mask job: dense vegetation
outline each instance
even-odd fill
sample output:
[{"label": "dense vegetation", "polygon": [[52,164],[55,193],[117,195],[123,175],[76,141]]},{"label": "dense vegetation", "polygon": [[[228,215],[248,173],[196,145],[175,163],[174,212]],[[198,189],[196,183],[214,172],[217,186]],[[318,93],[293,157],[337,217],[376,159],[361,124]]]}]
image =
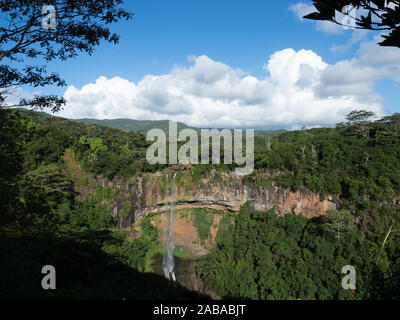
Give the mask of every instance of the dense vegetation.
[{"label": "dense vegetation", "polygon": [[[120,119],[107,120],[87,119],[80,119],[76,120],[72,120],[79,122],[87,124],[97,124],[99,125],[126,131],[133,131],[139,133],[146,134],[149,130],[154,129],[160,129],[168,134],[169,128],[169,121],[167,120],[156,121],[144,120]],[[269,136],[276,136],[287,131],[285,130],[255,130],[255,137],[265,138]],[[199,129],[187,126],[187,125],[178,121],[177,126],[178,131],[188,128],[196,130],[200,130]]]},{"label": "dense vegetation", "polygon": [[[359,228],[348,212],[331,213],[321,218],[309,220],[301,216],[287,215],[279,218],[273,211],[267,212],[259,212],[251,209],[251,204],[246,204],[236,219],[234,226],[227,224],[220,230],[223,234],[217,236],[218,247],[198,261],[197,268],[209,289],[224,298],[243,299],[400,299],[400,261],[399,257],[400,241],[393,236],[386,244],[385,249],[381,251],[381,244],[386,234],[387,220],[392,218],[395,210],[381,209],[376,217],[367,224],[368,231]],[[357,286],[355,292],[343,290],[340,282],[344,276],[341,271],[345,265],[355,266],[357,273]],[[337,218],[343,215],[351,218],[342,227]]]},{"label": "dense vegetation", "polygon": [[[86,170],[110,178],[115,176],[132,175],[139,171],[155,170],[146,166],[143,157],[145,144],[143,136],[102,127],[84,125],[35,113],[28,113],[29,117],[24,119],[19,113],[0,110],[1,159],[0,174],[0,261],[0,299],[163,299],[197,297],[198,296],[154,274],[145,273],[149,251],[158,245],[158,231],[146,220],[141,225],[143,236],[130,241],[126,234],[118,231],[116,220],[109,214],[117,191],[110,188],[98,186],[82,202],[75,198],[75,186],[88,181],[74,181],[68,173],[65,157],[72,149]],[[41,268],[49,264],[55,266],[57,271],[57,290],[44,291],[40,286],[42,277]]]},{"label": "dense vegetation", "polygon": [[43,113],[17,110],[24,117],[20,122],[20,139],[26,144],[25,151],[27,158],[28,169],[41,165],[62,162],[62,156],[67,148],[71,148],[77,156],[78,160],[82,162],[86,171],[111,179],[115,177],[130,177],[139,172],[153,172],[164,167],[150,166],[145,159],[148,144],[143,135],[137,133],[118,130],[96,125],[86,125],[61,118],[49,116]]},{"label": "dense vegetation", "polygon": [[[225,298],[276,299],[383,299],[399,298],[400,260],[399,220],[400,164],[400,116],[396,114],[374,122],[368,121],[366,113],[349,114],[349,121],[336,127],[286,132],[276,136],[257,134],[256,139],[255,172],[245,180],[262,188],[273,183],[295,190],[305,187],[320,193],[323,198],[329,194],[341,209],[321,218],[309,220],[299,216],[278,217],[272,212],[253,211],[250,204],[244,206],[232,225],[230,216],[222,217],[216,239],[217,247],[197,262],[197,270],[209,290]],[[0,265],[0,298],[104,298],[123,299],[193,297],[191,293],[149,272],[151,257],[162,250],[158,241],[158,230],[147,220],[143,220],[135,232],[139,236],[132,240],[117,229],[117,221],[110,215],[118,190],[93,184],[91,180],[97,175],[105,179],[130,179],[137,174],[165,169],[164,165],[150,166],[144,158],[148,144],[143,135],[90,124],[84,124],[29,111],[0,110],[0,259],[5,262]],[[56,264],[62,290],[46,293],[39,286],[42,275],[39,270],[44,264]],[[191,181],[186,181],[181,174],[177,175],[177,187],[184,187],[192,182],[201,186],[203,177],[211,170],[230,171],[234,166],[197,165],[190,168]],[[199,210],[193,213],[193,221],[201,240],[205,241],[209,236],[212,218],[208,212]],[[341,268],[347,264],[357,267],[357,289],[354,293],[341,289]],[[91,190],[84,199],[77,198],[77,188],[86,187]],[[133,208],[126,202],[122,215],[128,215]],[[271,177],[266,181],[258,172],[270,171]],[[176,254],[186,256],[179,247]],[[223,174],[215,175],[223,182]],[[78,174],[70,174],[75,168]]]},{"label": "dense vegetation", "polygon": [[[121,130],[129,131],[133,131],[139,133],[146,134],[149,130],[156,129],[160,129],[167,133],[168,133],[169,129],[169,120],[155,121],[140,120],[122,119],[105,120],[87,119],[79,119],[75,121],[87,124],[95,124]],[[185,129],[189,127],[183,123],[179,122],[177,125],[178,131]]]},{"label": "dense vegetation", "polygon": [[338,124],[337,128],[326,128],[298,131],[285,133],[272,140],[270,150],[261,146],[256,147],[255,164],[258,170],[268,169],[273,172],[281,173],[274,179],[279,185],[297,190],[302,187],[306,187],[314,191],[320,192],[323,197],[329,194],[335,195],[345,202],[355,210],[362,212],[375,209],[372,205],[386,201],[397,205],[400,188],[400,114],[395,114],[375,122],[361,121],[351,121],[345,124]]},{"label": "dense vegetation", "polygon": [[[320,193],[322,198],[331,195],[341,210],[330,213],[322,218],[307,220],[302,217],[290,215],[278,218],[274,212],[257,212],[252,210],[250,204],[243,208],[227,236],[227,227],[223,228],[224,236],[217,236],[218,246],[212,253],[199,261],[198,269],[210,289],[223,297],[246,299],[398,299],[400,295],[400,212],[399,205],[400,183],[400,114],[395,114],[373,122],[366,120],[373,114],[363,111],[349,113],[347,123],[338,124],[336,128],[324,128],[283,133],[277,137],[256,146],[255,163],[257,169],[247,180],[258,185],[271,181],[261,181],[257,171],[269,170],[272,174],[274,182],[283,187],[297,190],[304,187]],[[357,289],[354,294],[341,288],[341,268],[346,265],[355,265],[357,272]]]}]

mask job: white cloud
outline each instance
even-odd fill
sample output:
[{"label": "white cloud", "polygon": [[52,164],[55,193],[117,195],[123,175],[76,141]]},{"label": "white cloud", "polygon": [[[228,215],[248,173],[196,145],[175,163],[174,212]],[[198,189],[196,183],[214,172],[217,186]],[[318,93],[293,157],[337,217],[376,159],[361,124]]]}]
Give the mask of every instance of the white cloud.
[{"label": "white cloud", "polygon": [[313,5],[305,3],[299,2],[300,3],[292,4],[289,8],[289,10],[293,12],[301,23],[302,21],[303,23],[304,19],[303,17],[313,12],[315,12],[315,8]]},{"label": "white cloud", "polygon": [[317,21],[316,24],[316,28],[317,30],[328,34],[332,34],[335,35],[344,33],[345,29],[341,26],[337,24],[327,21]]},{"label": "white cloud", "polygon": [[394,80],[400,83],[400,50],[395,47],[380,47],[375,43],[382,41],[381,35],[378,35],[371,41],[361,43],[358,52],[359,58],[357,62],[360,67],[369,67],[374,69],[374,78],[389,78]]},{"label": "white cloud", "polygon": [[373,89],[375,80],[387,77],[399,80],[400,52],[389,48],[379,48],[375,42],[362,44],[358,58],[341,61],[334,65],[326,64],[322,58],[312,51],[287,49],[273,53],[264,67],[267,74],[264,78],[259,79],[223,63],[215,61],[206,56],[190,57],[191,65],[187,67],[176,67],[166,74],[160,75],[148,75],[136,84],[120,77],[109,79],[102,77],[98,78],[95,83],[88,84],[79,89],[72,86],[68,87],[64,96],[69,101],[61,116],[73,118],[90,117],[100,119],[122,118],[162,120],[167,119],[181,121],[193,126],[204,127],[247,127],[251,128],[270,127],[289,127],[331,125],[342,121],[348,112],[357,108],[365,108],[375,112],[379,115],[383,115],[383,100]]},{"label": "white cloud", "polygon": [[400,83],[400,50],[393,47],[381,47],[376,44],[379,42],[379,35],[372,41],[362,42],[357,53],[357,57],[349,60],[340,61],[334,65],[327,67],[325,71],[321,74],[320,81],[315,90],[317,96],[327,98],[348,96],[354,94],[358,96],[358,100],[366,105],[378,104],[382,104],[382,98],[374,92],[374,85],[377,80],[384,79],[391,79]]},{"label": "white cloud", "polygon": [[[351,31],[351,37],[346,43],[338,45],[335,44],[331,46],[330,51],[335,52],[345,52],[352,48],[355,45],[365,40],[370,31],[366,30],[354,29],[346,26],[355,26],[355,20],[344,14],[340,12],[336,11],[335,19],[344,25],[339,25],[335,23],[328,21],[315,21],[315,26],[316,30],[327,34],[334,35],[338,35],[342,34],[346,31]],[[300,22],[305,22],[304,16],[313,12],[316,12],[316,8],[312,4],[308,3],[299,2],[295,4],[292,4],[289,8],[294,14]],[[350,15],[364,15],[368,12],[363,9],[359,9],[356,11],[352,11]]]},{"label": "white cloud", "polygon": [[30,92],[26,90],[26,86],[25,88],[19,87],[14,87],[5,89],[0,88],[0,92],[2,92],[4,97],[6,97],[5,102],[4,100],[4,105],[10,105],[8,106],[18,105],[21,99],[30,99],[37,95],[41,95],[41,92],[37,90]]},{"label": "white cloud", "polygon": [[353,46],[366,39],[367,35],[371,32],[368,30],[357,29],[352,31],[352,34],[350,38],[345,44],[341,45],[332,45],[330,49],[330,51],[335,52],[345,52],[352,48]]},{"label": "white cloud", "polygon": [[[315,7],[311,4],[303,3],[304,2],[299,2],[295,4],[294,4],[289,7],[289,10],[293,12],[299,21],[302,22],[304,21],[304,16],[311,13],[316,11]],[[319,31],[329,34],[341,34],[343,33],[345,29],[343,27],[331,22],[327,21],[316,21],[316,29]]]}]

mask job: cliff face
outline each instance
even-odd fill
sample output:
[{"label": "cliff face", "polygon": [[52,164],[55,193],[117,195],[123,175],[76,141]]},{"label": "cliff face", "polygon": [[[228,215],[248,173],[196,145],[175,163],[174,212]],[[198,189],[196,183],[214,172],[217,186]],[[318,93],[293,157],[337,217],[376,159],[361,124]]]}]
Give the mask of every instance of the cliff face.
[{"label": "cliff face", "polygon": [[[265,174],[256,181],[243,177],[238,177],[233,174],[212,172],[207,174],[204,179],[195,181],[188,170],[178,173],[175,184],[175,201],[177,210],[200,208],[206,208],[218,211],[238,212],[243,204],[251,200],[255,210],[265,211],[274,208],[278,215],[283,215],[289,213],[300,215],[310,218],[322,215],[329,209],[336,209],[335,203],[329,199],[321,200],[319,195],[308,190],[302,190],[295,192],[274,186],[268,179],[269,175]],[[149,174],[135,178],[128,182],[118,180],[102,182],[103,187],[112,187],[119,190],[119,196],[112,213],[119,217],[119,228],[125,228],[134,223],[139,219],[153,213],[162,213],[165,209],[165,189],[166,181],[165,176],[166,172],[160,172],[153,174]],[[127,213],[123,205],[130,202],[130,209]],[[170,170],[169,177],[174,174]]]}]

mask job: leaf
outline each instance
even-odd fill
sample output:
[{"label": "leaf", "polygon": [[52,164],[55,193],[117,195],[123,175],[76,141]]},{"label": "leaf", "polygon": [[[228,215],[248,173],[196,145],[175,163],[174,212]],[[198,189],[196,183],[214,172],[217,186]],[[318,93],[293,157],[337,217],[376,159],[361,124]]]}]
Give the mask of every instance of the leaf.
[{"label": "leaf", "polygon": [[381,46],[388,46],[399,47],[400,49],[400,28],[399,28],[395,30],[388,35],[384,35],[382,36],[385,40],[379,43],[377,43]]},{"label": "leaf", "polygon": [[321,15],[322,14],[318,12],[314,12],[312,13],[307,15],[303,17],[304,19],[315,20],[325,20],[325,18]]},{"label": "leaf", "polygon": [[385,9],[386,5],[386,0],[372,0],[371,2],[381,10]]},{"label": "leaf", "polygon": [[356,25],[366,29],[372,29],[371,25],[372,21],[372,18],[371,13],[370,11],[367,17],[363,16],[361,16],[361,22],[357,22]]}]

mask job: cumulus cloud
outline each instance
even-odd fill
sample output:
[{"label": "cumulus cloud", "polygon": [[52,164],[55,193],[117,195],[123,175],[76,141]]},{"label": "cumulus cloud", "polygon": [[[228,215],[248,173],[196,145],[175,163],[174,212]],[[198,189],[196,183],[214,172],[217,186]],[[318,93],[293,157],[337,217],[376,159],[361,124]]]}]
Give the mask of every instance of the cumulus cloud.
[{"label": "cumulus cloud", "polygon": [[349,60],[340,61],[334,65],[328,66],[325,71],[321,74],[319,83],[315,90],[317,96],[321,98],[328,98],[343,97],[353,95],[358,96],[358,100],[366,105],[374,104],[378,105],[382,104],[382,98],[374,92],[374,85],[377,80],[384,79],[391,79],[400,83],[400,52],[397,48],[389,47],[381,47],[377,45],[380,36],[378,36],[372,41],[362,42],[357,53],[357,57]]},{"label": "cumulus cloud", "polygon": [[79,89],[73,86],[68,87],[64,96],[69,102],[61,115],[70,118],[82,118],[87,117],[100,119],[127,118],[142,120],[163,120],[167,119],[181,121],[193,126],[202,127],[228,127],[253,128],[274,127],[297,128],[304,125],[309,127],[334,124],[343,121],[345,115],[352,110],[363,108],[376,112],[379,116],[383,114],[383,102],[381,97],[373,91],[374,80],[387,77],[399,80],[400,52],[393,49],[377,47],[376,43],[364,43],[360,48],[358,58],[341,61],[334,65],[327,64],[322,58],[312,51],[287,49],[276,52],[270,56],[264,67],[266,74],[261,80],[221,62],[217,62],[206,56],[190,57],[190,67],[174,67],[169,73],[160,75],[148,75],[136,84],[126,79],[118,77],[110,79],[103,77],[98,78],[95,83],[88,84]]}]

